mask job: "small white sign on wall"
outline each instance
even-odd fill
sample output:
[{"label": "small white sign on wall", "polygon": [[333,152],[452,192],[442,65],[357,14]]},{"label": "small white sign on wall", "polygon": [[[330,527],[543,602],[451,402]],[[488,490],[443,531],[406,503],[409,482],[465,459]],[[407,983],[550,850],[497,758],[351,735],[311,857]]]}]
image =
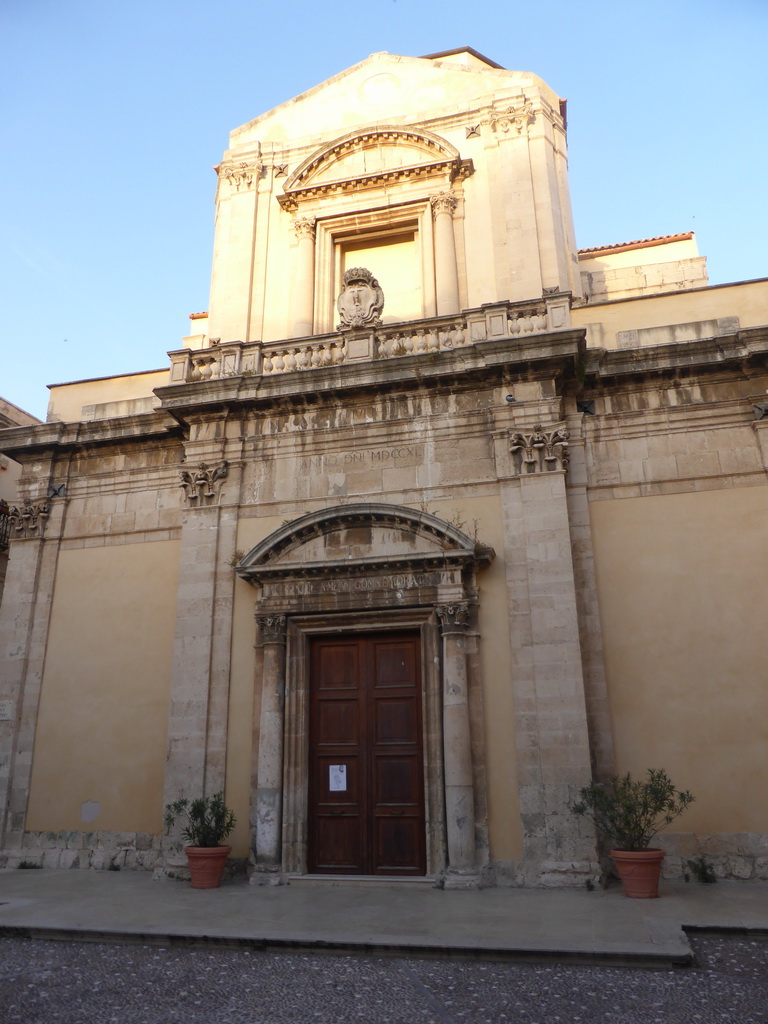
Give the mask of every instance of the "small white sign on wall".
[{"label": "small white sign on wall", "polygon": [[347,784],[346,765],[329,765],[329,790],[332,792],[341,792],[347,790]]},{"label": "small white sign on wall", "polygon": [[2,700],[0,703],[0,721],[12,721],[14,717],[14,705],[12,700]]}]

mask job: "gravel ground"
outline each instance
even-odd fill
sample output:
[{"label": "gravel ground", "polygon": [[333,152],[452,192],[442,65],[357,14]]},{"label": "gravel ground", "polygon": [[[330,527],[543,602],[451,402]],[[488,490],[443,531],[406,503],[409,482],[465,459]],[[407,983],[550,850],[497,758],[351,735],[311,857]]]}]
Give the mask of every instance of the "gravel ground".
[{"label": "gravel ground", "polygon": [[277,953],[0,939],[0,1023],[8,1024],[305,1024],[626,1024],[768,1024],[768,939],[701,936],[691,939],[698,959],[696,967],[661,970],[447,960],[384,958],[298,953]]}]

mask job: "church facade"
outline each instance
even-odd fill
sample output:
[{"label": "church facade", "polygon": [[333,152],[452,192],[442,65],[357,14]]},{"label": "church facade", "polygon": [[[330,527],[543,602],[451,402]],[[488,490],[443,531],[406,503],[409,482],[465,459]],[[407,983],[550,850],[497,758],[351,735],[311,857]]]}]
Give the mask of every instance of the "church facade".
[{"label": "church facade", "polygon": [[263,884],[314,875],[424,877],[439,885],[580,885],[599,874],[595,835],[568,811],[568,801],[591,779],[661,767],[697,801],[665,838],[668,874],[681,876],[687,858],[705,853],[723,877],[768,878],[768,796],[757,786],[768,740],[763,593],[768,563],[768,281],[710,287],[691,233],[578,251],[568,193],[565,103],[535,75],[505,70],[469,48],[420,58],[378,54],[234,131],[218,172],[211,300],[164,370],[53,387],[47,422],[0,431],[0,449],[23,467],[7,577],[0,615],[0,827],[3,864],[27,860],[62,867],[129,866],[171,872],[178,867],[177,844],[163,833],[163,807],[175,798],[223,791],[238,817],[233,854]]}]

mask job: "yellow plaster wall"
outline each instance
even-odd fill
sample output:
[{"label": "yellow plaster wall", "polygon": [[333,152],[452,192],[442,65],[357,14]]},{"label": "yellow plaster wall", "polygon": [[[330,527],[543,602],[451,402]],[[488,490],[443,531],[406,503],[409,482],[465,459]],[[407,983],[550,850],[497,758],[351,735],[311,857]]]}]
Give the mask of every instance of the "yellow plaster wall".
[{"label": "yellow plaster wall", "polygon": [[768,788],[756,783],[763,778],[768,740],[768,691],[765,680],[768,657],[768,635],[765,625],[765,588],[768,577],[768,487],[756,487],[593,502],[591,506],[599,596],[618,772],[642,773],[651,766],[666,769],[678,787],[691,789],[697,801],[674,829],[705,834],[720,832],[765,832],[768,819]]},{"label": "yellow plaster wall", "polygon": [[[158,832],[162,830],[163,788],[179,551],[178,541],[65,550],[59,556],[36,737],[27,827],[32,830],[108,830]],[[81,805],[88,800],[101,804],[100,814],[91,822],[81,820]]]}]

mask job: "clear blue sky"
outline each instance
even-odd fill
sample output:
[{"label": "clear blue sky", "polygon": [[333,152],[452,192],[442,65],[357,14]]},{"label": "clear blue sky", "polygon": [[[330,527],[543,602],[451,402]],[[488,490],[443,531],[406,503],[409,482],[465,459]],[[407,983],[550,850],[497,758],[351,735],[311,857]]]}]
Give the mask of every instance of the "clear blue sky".
[{"label": "clear blue sky", "polygon": [[694,229],[714,283],[768,276],[768,124],[768,0],[550,0],[444,4],[422,0],[215,4],[193,0],[1,0],[0,15],[3,63],[0,107],[2,202],[3,355],[0,372],[0,395],[44,418],[50,383],[162,367],[188,328],[187,313],[207,308],[213,226],[214,172],[232,129],[379,50],[415,56],[468,44],[507,68],[536,72],[568,101],[572,203],[580,248]]}]

